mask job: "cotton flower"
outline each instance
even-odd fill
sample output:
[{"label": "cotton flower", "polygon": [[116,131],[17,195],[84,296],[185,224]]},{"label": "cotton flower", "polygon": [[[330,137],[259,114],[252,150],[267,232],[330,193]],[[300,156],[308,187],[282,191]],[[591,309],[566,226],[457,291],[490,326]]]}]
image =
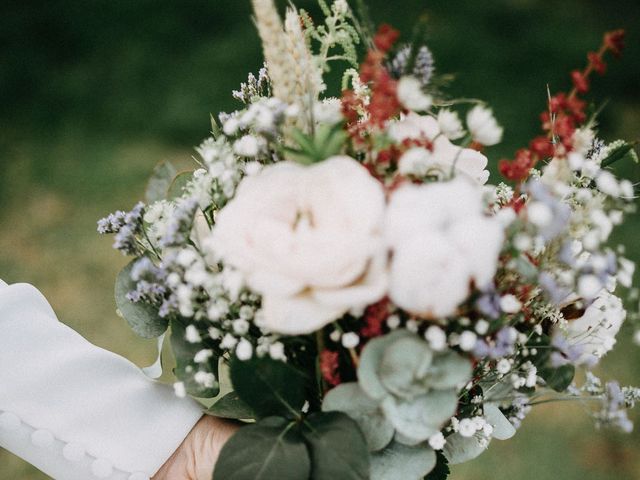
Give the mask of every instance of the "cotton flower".
[{"label": "cotton flower", "polygon": [[437,120],[442,133],[451,140],[455,140],[464,136],[465,132],[457,112],[446,109],[442,109],[438,111]]},{"label": "cotton flower", "polygon": [[429,140],[433,144],[431,150],[421,149],[407,151],[400,160],[399,168],[404,172],[422,176],[424,171],[437,171],[447,178],[453,173],[463,175],[480,184],[486,183],[490,174],[486,168],[488,161],[484,155],[474,150],[459,147],[450,142],[448,138],[441,132],[438,122],[433,116],[421,116],[411,112],[401,120],[389,123],[388,132],[393,140],[400,143],[406,140]]},{"label": "cotton flower", "polygon": [[242,181],[234,199],[219,212],[213,232],[212,248],[222,260],[242,273],[251,289],[262,295],[263,315],[262,326],[275,333],[298,335],[312,332],[333,321],[353,309],[360,309],[380,299],[386,292],[386,257],[382,234],[385,204],[383,188],[360,164],[348,157],[334,157],[310,167],[284,162],[265,167],[261,172]]},{"label": "cotton flower", "polygon": [[467,125],[473,140],[485,146],[491,146],[500,142],[503,134],[503,128],[499,126],[491,110],[481,105],[477,105],[469,111],[467,115]]},{"label": "cotton flower", "polygon": [[417,111],[425,111],[429,109],[432,103],[432,98],[423,92],[421,82],[416,78],[412,76],[403,76],[398,83],[397,95],[400,102],[406,109]]},{"label": "cotton flower", "polygon": [[387,241],[394,253],[390,269],[390,297],[395,304],[415,314],[440,317],[451,315],[466,298],[472,281],[480,288],[487,286],[493,279],[504,236],[502,228],[496,219],[487,217],[483,214],[480,188],[460,178],[449,182],[423,185],[405,185],[393,193],[388,210],[385,229]]}]

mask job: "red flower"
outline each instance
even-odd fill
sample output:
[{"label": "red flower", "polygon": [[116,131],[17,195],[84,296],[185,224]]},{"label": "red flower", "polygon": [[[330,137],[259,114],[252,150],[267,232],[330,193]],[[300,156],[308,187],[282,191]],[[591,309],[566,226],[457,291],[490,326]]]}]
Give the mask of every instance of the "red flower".
[{"label": "red flower", "polygon": [[617,30],[605,33],[603,42],[605,47],[609,50],[616,56],[620,56],[625,46],[625,31],[622,29]]},{"label": "red flower", "polygon": [[587,56],[590,65],[598,74],[603,75],[606,73],[606,64],[603,59],[601,55],[595,52],[589,52]]},{"label": "red flower", "polygon": [[578,93],[584,93],[588,92],[589,88],[589,82],[587,77],[582,72],[578,70],[574,70],[571,74],[572,80],[575,88]]},{"label": "red flower", "polygon": [[384,299],[370,306],[365,310],[364,317],[365,326],[361,329],[360,334],[365,337],[370,338],[376,337],[382,335],[383,332],[382,327],[389,315],[389,298],[384,298]]},{"label": "red flower", "polygon": [[553,157],[554,153],[554,147],[552,143],[548,137],[544,136],[539,136],[530,141],[530,150],[536,155],[541,158],[546,158]]},{"label": "red flower", "polygon": [[339,356],[338,352],[331,351],[326,349],[320,352],[320,368],[323,378],[329,385],[334,386],[340,384],[341,380],[339,372]]},{"label": "red flower", "polygon": [[506,159],[500,160],[498,167],[501,174],[506,178],[513,181],[521,181],[527,178],[531,169],[535,165],[536,160],[531,151],[526,149],[521,149],[516,152],[516,156],[513,161],[505,160]]},{"label": "red flower", "polygon": [[379,28],[373,40],[375,47],[384,53],[389,51],[400,35],[398,31],[394,29],[388,24],[382,24]]}]

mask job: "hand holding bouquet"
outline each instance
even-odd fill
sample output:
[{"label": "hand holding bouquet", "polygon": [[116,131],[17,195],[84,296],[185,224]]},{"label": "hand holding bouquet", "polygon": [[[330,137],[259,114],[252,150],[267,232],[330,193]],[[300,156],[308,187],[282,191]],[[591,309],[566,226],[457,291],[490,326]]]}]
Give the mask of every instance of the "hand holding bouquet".
[{"label": "hand holding bouquet", "polygon": [[[146,201],[127,213],[117,212],[99,222],[100,233],[115,233],[115,247],[135,258],[117,278],[117,307],[138,334],[148,338],[159,337],[170,327],[178,394],[204,398],[218,397],[220,373],[228,371],[233,389],[210,406],[211,415],[254,421],[239,430],[223,450],[213,478],[229,480],[278,479],[445,479],[450,465],[467,461],[481,454],[493,439],[511,438],[533,405],[568,398],[590,405],[597,425],[632,429],[625,411],[640,399],[640,390],[597,379],[588,369],[581,385],[574,381],[577,367],[592,368],[612,347],[626,313],[617,290],[630,288],[634,264],[606,245],[611,231],[632,208],[633,185],[617,178],[607,169],[616,161],[638,161],[632,146],[622,140],[607,144],[597,137],[595,119],[582,96],[588,92],[592,73],[605,73],[605,55],[621,53],[624,35],[620,30],[606,34],[601,49],[589,54],[587,69],[572,72],[573,90],[548,97],[540,136],[498,167],[508,183],[490,184],[484,148],[498,143],[504,133],[486,104],[448,98],[441,90],[432,55],[418,31],[412,44],[399,43],[399,33],[385,24],[375,33],[362,8],[357,15],[344,0],[322,5],[325,17],[320,23],[291,5],[282,21],[271,0],[253,0],[256,24],[263,43],[266,66],[233,94],[245,107],[212,120],[212,136],[197,147],[199,169],[178,175],[168,163],[158,166],[150,182]],[[327,97],[324,73],[344,63],[342,96]],[[357,52],[366,51],[359,65]]]}]

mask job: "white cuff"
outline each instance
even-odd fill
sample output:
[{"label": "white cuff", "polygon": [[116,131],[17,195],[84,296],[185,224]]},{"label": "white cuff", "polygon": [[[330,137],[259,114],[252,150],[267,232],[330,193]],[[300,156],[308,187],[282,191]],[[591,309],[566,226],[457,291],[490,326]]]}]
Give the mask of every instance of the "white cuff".
[{"label": "white cuff", "polygon": [[121,357],[91,344],[70,328],[59,322],[43,295],[30,285],[17,284],[9,286],[0,286],[0,444],[56,479],[67,480],[102,478],[118,480],[142,480],[155,474],[177,448],[202,415],[201,409],[195,401],[177,398],[170,388],[150,380],[133,364]]}]

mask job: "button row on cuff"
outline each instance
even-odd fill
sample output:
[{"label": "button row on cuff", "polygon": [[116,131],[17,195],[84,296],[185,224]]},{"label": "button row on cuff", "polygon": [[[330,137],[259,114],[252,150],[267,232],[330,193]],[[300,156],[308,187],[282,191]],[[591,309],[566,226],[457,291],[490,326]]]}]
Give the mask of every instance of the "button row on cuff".
[{"label": "button row on cuff", "polygon": [[[65,445],[62,450],[63,457],[70,462],[80,462],[86,457],[86,449],[82,445],[71,442]],[[31,435],[31,443],[35,446],[41,448],[51,447],[56,440],[54,435],[50,431],[43,429],[36,429]],[[113,474],[114,470],[112,463],[105,459],[98,458],[93,461],[91,465],[91,472],[97,478],[104,479],[108,478]],[[16,431],[22,427],[22,421],[18,416],[10,412],[0,412],[0,429],[7,431]],[[150,480],[149,476],[142,472],[137,472],[129,475],[128,480]]]}]

